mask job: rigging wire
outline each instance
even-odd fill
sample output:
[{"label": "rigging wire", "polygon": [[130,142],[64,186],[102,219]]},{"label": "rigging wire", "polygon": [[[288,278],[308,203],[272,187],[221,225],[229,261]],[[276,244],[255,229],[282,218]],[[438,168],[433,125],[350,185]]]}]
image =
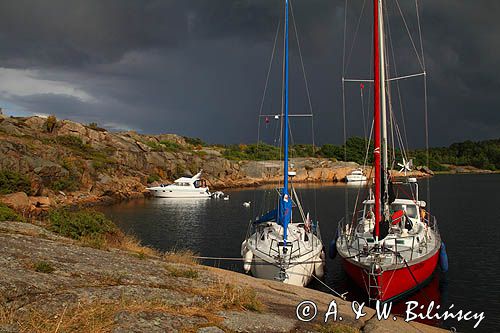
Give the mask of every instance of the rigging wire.
[{"label": "rigging wire", "polygon": [[[418,5],[418,0],[415,0],[415,6],[417,14],[418,31],[420,42],[420,49],[422,52],[422,62],[424,66],[424,101],[425,135],[425,153],[427,167],[429,170],[429,107],[427,97],[427,73],[425,65],[425,61],[424,44],[422,37],[422,29],[420,25],[420,17]],[[427,199],[429,215],[431,214],[431,186],[430,177],[427,177]]]},{"label": "rigging wire", "polygon": [[[399,80],[395,80],[396,82],[396,88],[398,96],[399,105],[401,116],[402,123],[403,127],[403,132],[405,140],[405,147],[409,147],[408,143],[405,118],[403,105],[402,101],[401,88],[400,90]],[[394,49],[392,36],[390,23],[388,19],[387,28],[388,26],[388,35],[391,48],[391,51],[393,62],[395,77],[399,76],[397,68],[397,64]]]},{"label": "rigging wire", "polygon": [[[281,18],[278,22],[276,29],[271,56],[269,62],[264,89],[261,101],[259,110],[259,114],[257,130],[257,150],[259,149],[260,141],[260,136],[261,118],[263,110],[266,94],[267,96],[267,89],[269,84],[269,80],[272,68],[272,66],[276,50],[277,41],[280,29],[281,23]],[[256,205],[252,205],[252,215],[256,216],[255,214]],[[254,191],[253,202],[256,202],[256,194]]]},{"label": "rigging wire", "polygon": [[395,2],[398,8],[405,27],[408,35],[409,37],[416,55],[417,59],[418,60],[423,71],[425,72],[425,68],[424,64],[419,55],[413,39],[403,12],[399,4],[399,0],[395,0]]},{"label": "rigging wire", "polygon": [[[392,102],[392,96],[390,83],[386,85],[387,99],[389,108],[389,112],[390,134],[391,134],[390,139],[391,154],[392,160],[389,169],[390,170],[394,169],[396,157],[395,147],[394,132],[394,119],[393,114],[394,114]],[[383,3],[383,11],[382,15],[385,14],[386,18],[384,21],[384,26],[385,24],[384,30],[388,30],[389,22],[389,16],[387,7],[387,3]],[[390,60],[388,56],[384,57],[385,61],[386,77],[390,77]],[[384,43],[385,49],[382,51],[386,54],[388,53],[387,50],[389,47],[388,43]],[[392,44],[390,44],[391,49],[393,49]],[[392,40],[389,41],[392,42]]]},{"label": "rigging wire", "polygon": [[[293,1],[290,1],[290,5],[292,20],[294,28],[297,45],[298,49],[302,72],[303,74],[304,82],[307,95],[308,102],[309,108],[310,113],[313,119],[313,109],[308,81],[305,69],[301,48],[300,40],[298,35],[298,31],[295,18],[294,13],[292,2]],[[313,151],[315,146],[314,135],[314,131],[312,133],[313,147]],[[314,129],[313,125],[312,126],[312,130],[315,130]],[[312,124],[313,124],[313,120],[312,120],[311,119]]]},{"label": "rigging wire", "polygon": [[276,49],[278,35],[280,30],[281,20],[279,20],[277,26],[275,35],[274,40],[273,47],[271,55],[269,62],[264,89],[260,105],[258,122],[257,141],[257,148],[260,142],[260,121],[262,114],[265,99],[269,82],[270,75],[272,68],[272,64],[273,62]]},{"label": "rigging wire", "polygon": [[[246,260],[244,258],[230,257],[221,257],[199,256],[194,256],[191,258],[198,260],[212,260],[217,262],[220,261],[233,261],[242,262]],[[334,294],[340,297],[344,300],[346,299],[345,294],[346,296],[347,292],[343,293],[339,293],[332,288],[326,284],[313,274],[311,276],[313,277],[326,288]],[[324,261],[312,260],[306,260],[302,261],[295,262],[293,263],[299,265],[306,264],[312,264],[321,263]],[[276,266],[275,264],[267,262],[253,262],[252,265],[272,266]],[[295,272],[287,272],[287,274],[304,276],[308,276],[308,275]]]},{"label": "rigging wire", "polygon": [[364,105],[364,95],[363,93],[364,87],[361,87],[360,90],[361,108],[362,113],[363,129],[363,133],[365,140],[367,136],[367,131],[366,127],[367,127],[365,114]]},{"label": "rigging wire", "polygon": [[[349,66],[350,61],[354,47],[362,18],[364,13],[364,9],[366,4],[366,0],[364,0],[362,6],[360,15],[358,18],[356,29],[354,35],[353,42],[352,42],[348,57],[347,58],[347,63],[345,63],[345,66],[344,71],[346,71]],[[347,0],[346,1],[346,7],[345,20],[347,20]],[[344,34],[346,32],[345,28],[344,30]],[[345,48],[345,43],[344,44],[344,50]],[[346,29],[346,24],[344,26]],[[345,42],[345,37],[344,36],[344,40]]]},{"label": "rigging wire", "polygon": [[[295,17],[294,12],[292,1],[290,1],[290,6],[293,25],[298,49],[302,72],[306,91],[309,109],[311,116],[311,132],[312,142],[313,156],[315,153],[315,141],[314,120],[314,115],[311,96],[307,76],[305,69],[301,48],[300,39],[298,34],[298,30]],[[313,189],[314,195],[314,215],[317,220],[317,213],[316,188]],[[301,201],[302,199],[300,196],[299,198]]]},{"label": "rigging wire", "polygon": [[[428,124],[429,120],[428,115],[428,101],[427,78],[426,70],[425,55],[423,45],[422,31],[420,21],[420,16],[419,11],[418,0],[415,0],[415,4],[417,21],[419,36],[421,51],[422,60],[424,73],[424,102],[425,134],[426,156],[426,167],[429,168],[430,161],[429,150],[429,139]],[[427,177],[426,184],[427,189],[426,190],[429,215],[431,213],[430,182],[430,177]]]},{"label": "rigging wire", "polygon": [[[343,129],[344,151],[344,160],[346,160],[347,153],[346,150],[346,113],[345,90],[345,83],[346,65],[345,61],[346,53],[346,45],[347,23],[347,18],[348,2],[349,1],[345,0],[344,15],[344,20],[343,53],[343,57],[342,80],[342,109]],[[346,222],[348,218],[348,199],[347,186],[344,189],[344,216]],[[358,28],[360,21],[358,19]],[[364,1],[363,3],[363,9],[364,7]],[[356,31],[357,34],[357,28]]]}]

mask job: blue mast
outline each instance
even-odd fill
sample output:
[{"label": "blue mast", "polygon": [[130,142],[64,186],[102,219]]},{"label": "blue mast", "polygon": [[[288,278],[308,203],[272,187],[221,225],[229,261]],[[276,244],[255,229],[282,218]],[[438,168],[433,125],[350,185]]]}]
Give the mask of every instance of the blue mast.
[{"label": "blue mast", "polygon": [[280,199],[280,209],[282,220],[281,220],[284,230],[284,244],[286,247],[288,225],[291,215],[291,210],[292,206],[288,191],[288,147],[289,143],[288,114],[288,96],[289,66],[288,62],[289,54],[289,23],[288,21],[289,1],[285,0],[285,56],[284,63],[285,61],[284,78],[284,115],[283,123],[284,139],[283,143],[284,157],[284,178],[282,195]]}]

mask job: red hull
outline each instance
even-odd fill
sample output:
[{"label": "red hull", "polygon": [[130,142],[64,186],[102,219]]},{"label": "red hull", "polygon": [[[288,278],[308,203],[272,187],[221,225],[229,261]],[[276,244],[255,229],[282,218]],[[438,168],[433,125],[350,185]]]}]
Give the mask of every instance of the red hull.
[{"label": "red hull", "polygon": [[[383,301],[388,301],[400,297],[418,287],[429,279],[435,270],[439,257],[439,250],[434,255],[423,261],[413,264],[409,263],[409,269],[405,266],[394,270],[386,270],[380,275],[376,277],[380,292],[375,289],[371,291],[371,297]],[[365,290],[368,290],[368,282],[370,277],[368,274],[369,268],[364,268],[347,259],[343,259],[343,265],[345,270],[358,286]],[[373,278],[372,276],[372,285],[375,285]]]}]

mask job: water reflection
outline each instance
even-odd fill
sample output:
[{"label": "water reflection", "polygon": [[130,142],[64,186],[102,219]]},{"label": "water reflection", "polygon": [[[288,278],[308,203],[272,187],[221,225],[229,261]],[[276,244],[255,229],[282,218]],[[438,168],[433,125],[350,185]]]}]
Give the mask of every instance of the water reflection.
[{"label": "water reflection", "polygon": [[[456,309],[478,312],[485,311],[486,318],[480,325],[481,331],[500,331],[500,317],[494,315],[500,312],[500,282],[498,275],[500,264],[496,240],[500,235],[496,221],[500,221],[500,213],[483,208],[498,206],[498,187],[500,175],[434,176],[430,181],[432,197],[432,214],[438,217],[440,230],[447,247],[450,268],[447,275],[437,274],[423,290],[394,305],[395,311],[404,312],[406,300],[419,299],[424,304],[428,304],[428,300],[439,300],[443,309],[454,303]],[[264,204],[264,192],[275,196],[276,184],[265,187],[272,190],[251,189],[224,191],[231,195],[229,201],[212,199],[194,200],[156,199],[132,201],[104,208],[105,213],[111,216],[123,230],[133,232],[146,244],[162,250],[169,250],[173,248],[188,248],[205,256],[222,257],[239,257],[241,244],[246,232],[249,219],[258,215],[260,207]],[[363,198],[368,194],[365,186],[299,184],[299,195],[306,212],[310,212],[312,217],[320,221],[321,230],[325,247],[335,237],[338,221],[345,216],[345,206],[352,213],[356,197]],[[364,292],[351,282],[342,268],[340,258],[327,259],[325,283],[339,292],[349,291],[348,299],[365,301]],[[458,322],[451,319],[444,326],[455,326],[460,331],[473,331],[471,322]],[[242,272],[241,263],[220,261],[215,264],[220,267]],[[422,200],[426,200],[426,181],[421,181]],[[311,288],[328,291],[318,283],[312,283]],[[242,202],[252,201],[251,208],[243,208]],[[214,265],[214,261],[208,261],[204,264]]]}]

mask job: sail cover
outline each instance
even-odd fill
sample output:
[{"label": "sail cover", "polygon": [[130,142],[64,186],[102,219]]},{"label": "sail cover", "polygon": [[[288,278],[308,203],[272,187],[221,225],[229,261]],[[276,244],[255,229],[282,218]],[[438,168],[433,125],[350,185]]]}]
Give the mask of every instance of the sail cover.
[{"label": "sail cover", "polygon": [[286,228],[286,227],[290,221],[291,217],[292,205],[292,201],[287,193],[285,193],[280,197],[279,206],[278,223],[282,225]]},{"label": "sail cover", "polygon": [[254,224],[264,223],[265,222],[272,221],[276,221],[277,217],[277,209],[274,209],[267,212],[259,217],[258,216],[254,222]]}]

